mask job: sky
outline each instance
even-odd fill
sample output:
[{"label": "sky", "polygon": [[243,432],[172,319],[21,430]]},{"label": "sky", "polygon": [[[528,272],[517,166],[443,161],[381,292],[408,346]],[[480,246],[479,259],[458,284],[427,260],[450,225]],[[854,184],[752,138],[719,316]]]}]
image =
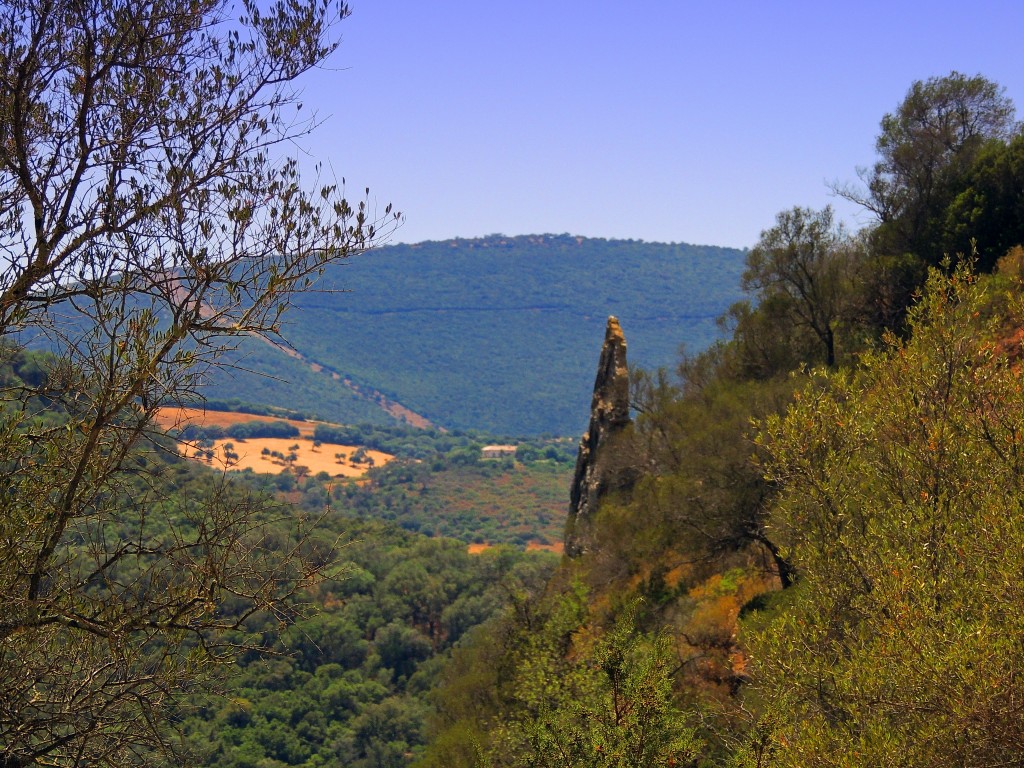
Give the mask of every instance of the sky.
[{"label": "sky", "polygon": [[797,206],[831,206],[854,229],[870,220],[859,209],[831,193],[830,182],[857,182],[857,168],[872,165],[879,120],[897,107],[913,82],[953,72],[982,75],[1002,85],[1024,119],[1024,64],[1020,44],[1024,15],[1023,0],[956,2],[806,2],[651,0],[521,0],[513,3],[488,0],[350,0],[352,15],[340,24],[341,45],[327,63],[301,81],[304,114],[313,110],[321,124],[297,145],[307,176],[318,161],[322,176],[344,179],[349,199],[360,199],[368,186],[371,209],[380,213],[390,201],[405,217],[391,242],[548,233],[737,247],[751,247],[779,212]]}]

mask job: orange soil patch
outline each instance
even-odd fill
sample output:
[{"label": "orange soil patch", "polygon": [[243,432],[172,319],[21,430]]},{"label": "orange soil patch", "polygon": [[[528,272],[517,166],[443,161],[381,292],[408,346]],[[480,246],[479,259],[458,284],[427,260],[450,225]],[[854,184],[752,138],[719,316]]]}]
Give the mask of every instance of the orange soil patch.
[{"label": "orange soil patch", "polygon": [[[563,543],[549,544],[541,544],[537,542],[529,542],[526,547],[526,551],[547,551],[559,554],[563,554],[564,548]],[[472,543],[467,545],[467,552],[470,554],[479,554],[491,548],[496,545],[485,543]]]},{"label": "orange soil patch", "polygon": [[563,554],[564,550],[564,544],[560,542],[553,544],[544,544],[530,541],[526,547],[526,551],[530,551],[541,550],[551,552],[558,554]]},{"label": "orange soil patch", "polygon": [[318,422],[288,419],[280,417],[259,415],[235,412],[207,410],[196,408],[162,408],[157,411],[156,418],[157,423],[164,429],[180,428],[189,424],[226,427],[235,424],[256,421],[272,422],[283,421],[297,428],[301,437],[312,436]]},{"label": "orange soil patch", "polygon": [[[162,408],[157,412],[156,421],[164,429],[180,428],[188,424],[228,427],[234,424],[256,421],[284,421],[299,430],[299,436],[292,438],[251,438],[243,440],[228,438],[214,440],[212,460],[197,455],[198,447],[192,443],[178,443],[182,455],[204,462],[221,469],[242,470],[249,469],[262,474],[278,474],[289,468],[305,467],[312,476],[324,471],[335,477],[361,478],[371,466],[380,466],[392,460],[394,456],[378,451],[365,449],[365,455],[373,461],[372,465],[366,462],[354,463],[349,460],[359,447],[324,443],[318,448],[313,448],[312,437],[318,422],[297,420],[235,412],[207,410],[196,408]],[[269,455],[275,451],[286,457],[295,452],[296,458],[293,462]],[[229,461],[226,455],[228,443],[236,457]]]},{"label": "orange soil patch", "polygon": [[[393,459],[392,455],[373,450],[365,450],[365,454],[373,463],[353,463],[349,460],[359,447],[324,443],[316,450],[310,440],[298,438],[253,438],[242,440],[228,438],[214,441],[212,460],[198,459],[221,469],[242,470],[249,469],[262,474],[278,474],[287,469],[294,471],[300,467],[305,467],[311,476],[323,471],[334,477],[362,477],[370,466],[381,466]],[[195,459],[198,449],[194,443],[178,443],[182,454]],[[293,462],[288,462],[279,457],[270,456],[274,451],[286,457],[293,453],[297,456]],[[229,443],[237,459],[228,460],[226,447]]]}]

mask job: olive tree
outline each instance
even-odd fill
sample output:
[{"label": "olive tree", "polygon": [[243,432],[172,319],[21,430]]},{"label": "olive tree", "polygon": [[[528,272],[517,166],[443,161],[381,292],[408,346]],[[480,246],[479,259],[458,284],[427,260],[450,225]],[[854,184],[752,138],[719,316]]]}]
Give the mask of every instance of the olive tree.
[{"label": "olive tree", "polygon": [[933,270],[922,302],[910,312],[911,338],[903,343],[890,336],[888,349],[864,356],[864,368],[856,372],[821,371],[784,416],[765,421],[761,440],[770,457],[765,469],[782,490],[770,520],[800,578],[785,603],[759,632],[747,633],[761,701],[766,702],[776,764],[806,766],[1018,766],[1024,764],[1024,704],[1017,690],[1024,637],[1019,616],[1024,568],[1024,403],[1019,370],[1007,357],[986,317],[984,292],[969,271],[960,267],[948,278]]},{"label": "olive tree", "polygon": [[531,627],[510,650],[515,672],[508,684],[510,700],[495,719],[479,764],[488,768],[511,766],[533,766],[537,768],[640,768],[695,764],[702,745],[685,716],[672,702],[672,676],[679,666],[669,636],[649,636],[636,629],[638,603],[627,604],[609,628],[601,632],[586,618],[586,589],[573,582],[566,593],[539,607],[537,626]]},{"label": "olive tree", "polygon": [[[795,340],[790,342],[795,347],[804,347],[803,340],[809,339],[817,350],[813,361],[822,360],[830,367],[836,364],[836,328],[842,317],[843,303],[851,274],[851,266],[858,253],[853,241],[842,225],[836,222],[830,206],[818,211],[796,207],[779,213],[774,226],[762,232],[758,242],[747,255],[747,266],[742,278],[743,289],[756,295],[761,321],[790,332]],[[749,314],[746,323],[738,323],[738,338],[751,327]]]},{"label": "olive tree", "polygon": [[371,246],[397,220],[389,209],[377,213],[347,202],[336,184],[307,191],[286,148],[315,124],[300,112],[295,79],[325,59],[336,45],[336,24],[348,14],[346,4],[332,0],[243,1],[237,13],[226,0],[10,0],[0,12],[0,354],[9,357],[28,344],[52,354],[43,377],[5,380],[0,397],[0,765],[130,765],[165,743],[162,714],[206,667],[231,656],[220,635],[255,610],[271,610],[324,563],[269,544],[252,507],[227,487],[213,484],[205,498],[167,500],[151,472],[155,409],[195,398],[204,377],[243,335],[274,335],[293,294],[310,286],[324,266]]},{"label": "olive tree", "polygon": [[872,168],[860,171],[867,188],[835,185],[837,193],[863,206],[875,216],[879,224],[874,239],[883,251],[893,255],[911,253],[930,264],[937,264],[943,257],[941,246],[945,209],[960,190],[966,174],[988,141],[1007,142],[1017,130],[1014,104],[998,84],[980,75],[969,76],[954,71],[947,75],[914,82],[895,111],[883,117],[876,143],[878,158]]}]

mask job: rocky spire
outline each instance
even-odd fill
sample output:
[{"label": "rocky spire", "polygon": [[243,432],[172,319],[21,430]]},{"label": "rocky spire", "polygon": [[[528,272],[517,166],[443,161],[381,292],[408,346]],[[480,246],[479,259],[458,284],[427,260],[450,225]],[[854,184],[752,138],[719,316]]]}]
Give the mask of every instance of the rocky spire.
[{"label": "rocky spire", "polygon": [[565,553],[572,558],[592,550],[594,545],[592,525],[601,498],[610,491],[625,489],[632,485],[632,474],[624,471],[609,444],[631,423],[629,404],[629,377],[626,356],[626,342],[617,318],[612,315],[608,321],[594,388],[589,428],[581,439],[572,487],[569,513],[565,533]]}]

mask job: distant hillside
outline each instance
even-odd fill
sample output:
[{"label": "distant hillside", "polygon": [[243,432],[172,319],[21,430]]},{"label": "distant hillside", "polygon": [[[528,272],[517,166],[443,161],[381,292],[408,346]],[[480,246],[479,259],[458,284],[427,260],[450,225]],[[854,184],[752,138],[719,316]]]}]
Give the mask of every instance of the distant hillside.
[{"label": "distant hillside", "polygon": [[[377,405],[403,406],[442,428],[481,429],[500,434],[578,434],[584,427],[606,316],[617,314],[628,339],[631,363],[649,368],[675,365],[680,345],[698,352],[720,336],[715,320],[738,297],[745,252],[736,249],[545,235],[477,239],[390,246],[351,260],[326,272],[320,290],[300,296],[283,332],[302,361],[255,340],[244,347],[242,367],[275,375],[275,380],[238,371],[212,381],[207,396],[279,404],[341,422],[390,419]],[[356,394],[344,381],[361,389]]]}]

